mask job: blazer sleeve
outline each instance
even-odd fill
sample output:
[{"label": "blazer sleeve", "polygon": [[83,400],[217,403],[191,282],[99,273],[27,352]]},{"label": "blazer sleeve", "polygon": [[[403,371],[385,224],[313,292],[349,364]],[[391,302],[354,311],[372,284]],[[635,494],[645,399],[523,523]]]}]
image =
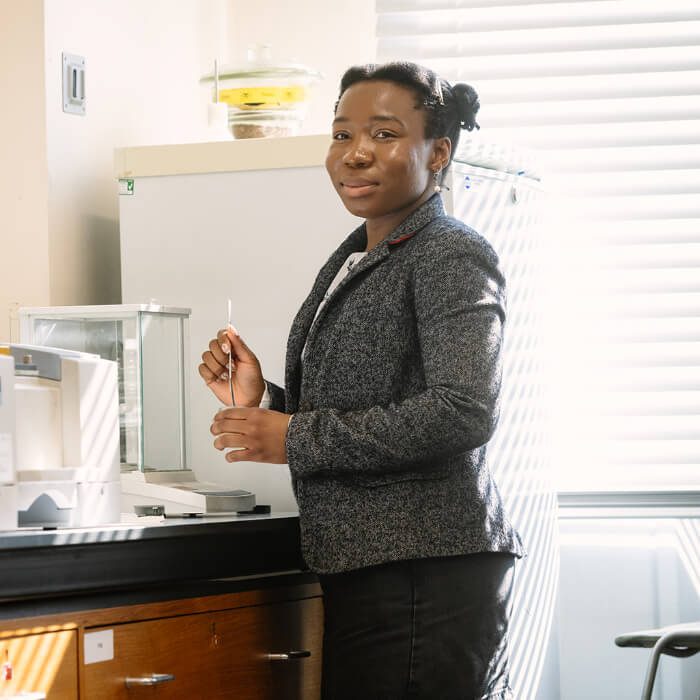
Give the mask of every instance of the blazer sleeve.
[{"label": "blazer sleeve", "polygon": [[266,390],[269,397],[269,405],[265,406],[265,408],[281,412],[285,412],[285,390],[276,384],[265,379]]},{"label": "blazer sleeve", "polygon": [[293,478],[304,478],[323,474],[328,475],[373,474],[432,469],[437,466],[436,459],[451,457],[484,445],[493,433],[498,419],[498,401],[502,371],[502,341],[505,316],[505,282],[495,262],[464,245],[457,252],[452,248],[422,257],[415,271],[414,300],[419,346],[415,350],[422,357],[426,386],[425,390],[400,402],[345,412],[325,408],[296,414],[288,429],[286,443],[288,462]]}]

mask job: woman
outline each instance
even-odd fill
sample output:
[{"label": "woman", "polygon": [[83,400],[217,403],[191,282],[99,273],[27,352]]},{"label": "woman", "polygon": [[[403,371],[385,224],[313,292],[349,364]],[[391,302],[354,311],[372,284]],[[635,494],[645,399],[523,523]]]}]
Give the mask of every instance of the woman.
[{"label": "woman", "polygon": [[508,678],[506,642],[514,559],[523,555],[519,537],[504,515],[501,500],[485,461],[485,447],[497,423],[505,301],[504,283],[493,248],[472,229],[445,215],[439,191],[441,175],[449,165],[462,128],[473,129],[478,103],[475,92],[464,84],[451,85],[416,64],[400,63],[350,68],[342,79],[326,166],[335,188],[349,212],[366,220],[330,256],[292,324],[287,349],[285,389],[264,380],[257,358],[233,329],[220,332],[204,354],[199,373],[222,402],[230,404],[226,368],[229,348],[233,354],[236,407],[219,411],[212,426],[217,449],[233,448],[226,460],[288,463],[299,508],[304,558],[318,574],[324,594],[323,698],[439,699],[512,698]]}]

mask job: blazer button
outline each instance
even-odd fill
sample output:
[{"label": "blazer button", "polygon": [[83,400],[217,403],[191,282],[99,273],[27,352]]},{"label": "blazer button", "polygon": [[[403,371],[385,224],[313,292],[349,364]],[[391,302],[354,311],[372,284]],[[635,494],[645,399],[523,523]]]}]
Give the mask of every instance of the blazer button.
[{"label": "blazer button", "polygon": [[299,411],[302,412],[307,412],[312,410],[312,403],[307,399],[302,399],[299,405]]}]

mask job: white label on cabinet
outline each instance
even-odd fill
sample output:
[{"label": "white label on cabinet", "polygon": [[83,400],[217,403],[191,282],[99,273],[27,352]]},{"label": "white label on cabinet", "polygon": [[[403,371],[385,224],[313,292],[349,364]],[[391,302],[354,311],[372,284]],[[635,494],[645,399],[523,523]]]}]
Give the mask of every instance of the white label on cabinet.
[{"label": "white label on cabinet", "polygon": [[113,629],[90,633],[85,633],[84,638],[84,664],[89,664],[114,659],[113,636]]},{"label": "white label on cabinet", "polygon": [[123,178],[119,180],[119,195],[134,195],[134,179],[129,179]]}]

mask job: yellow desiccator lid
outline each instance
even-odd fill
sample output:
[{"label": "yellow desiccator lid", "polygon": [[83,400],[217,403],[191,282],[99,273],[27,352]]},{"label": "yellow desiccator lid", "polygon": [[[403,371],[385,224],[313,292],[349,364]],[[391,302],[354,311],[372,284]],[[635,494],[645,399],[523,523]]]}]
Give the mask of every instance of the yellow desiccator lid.
[{"label": "yellow desiccator lid", "polygon": [[323,78],[322,72],[301,64],[273,62],[269,45],[251,45],[248,50],[248,61],[242,65],[231,67],[215,67],[214,73],[203,75],[199,82],[204,84],[211,83],[218,93],[218,99],[234,105],[245,104],[265,105],[282,102],[292,103],[307,101],[310,96],[310,86]]},{"label": "yellow desiccator lid", "polygon": [[223,89],[219,90],[219,101],[233,105],[238,105],[242,107],[251,106],[259,107],[263,105],[269,108],[287,103],[288,104],[305,102],[309,100],[309,89],[301,84],[282,87],[277,86],[261,87],[246,87]]}]

